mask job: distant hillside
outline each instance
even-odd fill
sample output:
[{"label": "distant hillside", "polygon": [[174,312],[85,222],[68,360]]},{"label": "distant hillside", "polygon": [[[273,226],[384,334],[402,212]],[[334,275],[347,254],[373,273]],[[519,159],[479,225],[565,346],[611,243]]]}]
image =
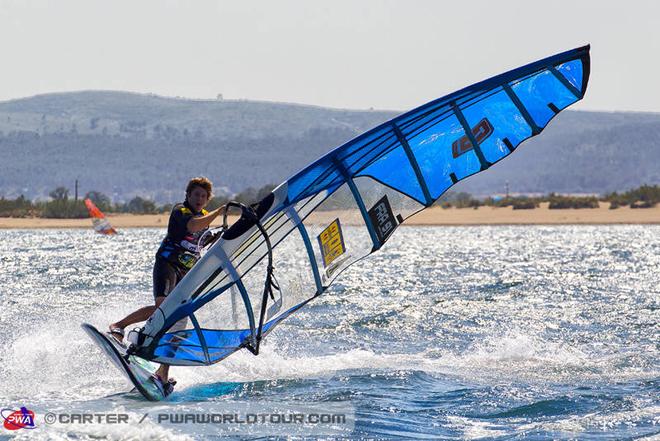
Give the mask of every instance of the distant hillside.
[{"label": "distant hillside", "polygon": [[[193,175],[206,175],[228,192],[280,182],[326,152],[368,129],[395,116],[395,112],[340,110],[292,104],[239,101],[187,100],[117,92],[78,92],[46,95],[0,103],[0,196],[13,197],[23,193],[29,198],[45,198],[51,189],[63,185],[72,189],[75,178],[79,180],[81,194],[93,189],[108,194],[117,202],[139,194],[165,203],[179,199],[185,182]],[[503,193],[506,180],[512,193],[600,193],[660,182],[660,114],[573,112],[568,111],[559,115],[540,136],[528,141],[510,158],[495,167],[460,184],[462,190],[478,194]]]}]

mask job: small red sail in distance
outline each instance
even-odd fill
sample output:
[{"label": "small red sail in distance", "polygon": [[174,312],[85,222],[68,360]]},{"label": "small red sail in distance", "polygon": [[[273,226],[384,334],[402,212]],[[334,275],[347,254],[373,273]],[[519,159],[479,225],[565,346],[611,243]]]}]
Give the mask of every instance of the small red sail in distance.
[{"label": "small red sail in distance", "polygon": [[89,212],[90,218],[92,219],[93,227],[95,231],[101,234],[110,235],[117,234],[117,231],[111,226],[109,222],[104,215],[88,197],[84,201],[87,208]]}]

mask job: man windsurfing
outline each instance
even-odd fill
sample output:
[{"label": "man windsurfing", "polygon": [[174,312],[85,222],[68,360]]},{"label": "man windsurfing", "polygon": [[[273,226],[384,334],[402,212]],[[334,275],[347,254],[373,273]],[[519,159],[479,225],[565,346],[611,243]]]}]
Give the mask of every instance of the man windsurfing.
[{"label": "man windsurfing", "polygon": [[[174,205],[169,219],[167,233],[157,252],[153,269],[153,287],[154,305],[146,306],[139,309],[109,326],[109,334],[121,343],[123,341],[125,328],[133,324],[147,320],[166,297],[199,259],[200,239],[214,220],[225,213],[226,209],[224,205],[210,212],[204,210],[212,197],[212,183],[207,177],[194,177],[187,183],[185,202]],[[167,395],[172,391],[175,381],[169,378],[169,365],[161,364],[155,373],[153,379],[160,384]]]}]

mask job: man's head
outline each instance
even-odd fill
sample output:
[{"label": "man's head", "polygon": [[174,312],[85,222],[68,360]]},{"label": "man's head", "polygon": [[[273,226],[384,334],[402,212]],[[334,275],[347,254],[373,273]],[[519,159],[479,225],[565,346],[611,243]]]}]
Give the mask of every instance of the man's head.
[{"label": "man's head", "polygon": [[207,177],[194,177],[188,183],[186,189],[186,199],[191,208],[197,212],[201,211],[208,203],[212,197],[212,183]]}]

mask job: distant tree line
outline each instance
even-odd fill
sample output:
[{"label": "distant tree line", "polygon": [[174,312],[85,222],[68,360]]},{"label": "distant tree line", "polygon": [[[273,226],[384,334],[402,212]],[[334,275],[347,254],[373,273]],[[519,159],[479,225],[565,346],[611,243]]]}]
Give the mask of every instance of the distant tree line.
[{"label": "distant tree line", "polygon": [[642,185],[641,187],[619,194],[615,192],[605,195],[605,200],[611,202],[610,209],[615,209],[619,207],[628,205],[632,208],[649,208],[655,206],[660,200],[660,186],[656,185],[652,186],[646,185]]},{"label": "distant tree line", "polygon": [[[610,193],[598,198],[594,196],[566,196],[553,193],[538,197],[519,196],[493,197],[482,199],[474,198],[470,193],[447,191],[435,204],[445,208],[477,208],[482,206],[503,207],[511,206],[514,210],[538,208],[541,203],[548,203],[548,208],[553,209],[580,208],[599,208],[599,201],[610,203],[610,209],[626,206],[633,208],[651,208],[660,202],[660,186],[645,185],[622,193]],[[168,213],[172,210],[172,204],[157,205],[154,201],[137,196],[125,203],[113,203],[109,197],[101,192],[91,191],[78,201],[71,199],[67,187],[58,187],[49,193],[51,201],[43,202],[32,202],[21,195],[15,200],[0,198],[0,217],[88,218],[88,212],[83,200],[87,198],[91,199],[98,208],[105,213],[157,214]],[[259,201],[276,187],[271,184],[258,188],[250,187],[230,198],[226,196],[215,196],[206,208],[212,210],[226,203],[231,199],[248,205]],[[331,209],[352,208],[348,207],[332,206]]]},{"label": "distant tree line", "polygon": [[0,217],[33,217],[37,214],[34,205],[22,195],[12,201],[4,198],[0,198]]},{"label": "distant tree line", "polygon": [[599,199],[594,196],[567,196],[551,193],[548,195],[536,197],[524,196],[491,197],[483,199],[474,198],[470,193],[460,192],[454,193],[448,192],[439,199],[437,204],[444,208],[477,208],[482,206],[501,207],[511,207],[515,210],[526,209],[534,209],[540,207],[540,203],[548,203],[548,209],[562,209],[599,208]]},{"label": "distant tree line", "polygon": [[660,202],[660,186],[644,185],[638,188],[620,194],[616,192],[607,194],[599,198],[595,196],[570,196],[553,193],[538,197],[520,196],[492,197],[481,199],[475,198],[467,192],[447,192],[435,203],[445,208],[455,207],[460,208],[477,208],[481,206],[506,207],[510,206],[514,209],[531,209],[538,208],[541,203],[548,203],[548,209],[564,209],[599,208],[599,201],[611,203],[609,209],[615,209],[622,206],[629,206],[633,208],[651,208]]},{"label": "distant tree line", "polygon": [[[125,203],[113,203],[107,195],[97,191],[89,191],[84,197],[77,200],[71,198],[69,190],[65,187],[58,187],[49,193],[50,200],[45,202],[41,201],[33,202],[27,199],[22,195],[15,199],[0,198],[0,217],[32,217],[55,218],[85,218],[89,217],[88,211],[84,203],[84,199],[89,198],[102,212],[108,213],[155,214],[171,212],[172,204],[157,205],[154,201],[137,196]],[[264,198],[275,186],[270,184],[257,189],[250,187],[235,195],[230,199],[246,204],[252,204]],[[215,196],[210,202],[207,209],[212,210],[228,202],[230,198],[226,196]]]}]

